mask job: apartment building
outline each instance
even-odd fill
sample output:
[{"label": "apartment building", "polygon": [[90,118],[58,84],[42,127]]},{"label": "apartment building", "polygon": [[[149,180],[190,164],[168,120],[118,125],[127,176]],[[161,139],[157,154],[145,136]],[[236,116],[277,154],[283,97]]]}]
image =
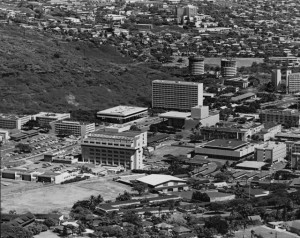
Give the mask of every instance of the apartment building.
[{"label": "apartment building", "polygon": [[50,125],[51,122],[58,120],[62,120],[70,118],[70,113],[57,113],[43,112],[38,113],[40,114],[33,115],[33,119],[38,121],[41,126],[45,126]]},{"label": "apartment building", "polygon": [[190,111],[192,107],[198,106],[199,105],[203,105],[203,84],[199,83],[179,81],[155,80],[152,83],[152,108],[158,108],[170,110],[183,111]]},{"label": "apartment building", "polygon": [[300,73],[292,73],[288,75],[286,85],[286,89],[288,93],[296,93],[300,92]]},{"label": "apartment building", "polygon": [[279,162],[284,160],[287,154],[286,144],[285,143],[271,142],[267,142],[267,143],[260,145],[255,148],[255,157],[257,161],[263,162],[267,162],[274,163]]},{"label": "apartment building", "polygon": [[90,162],[95,164],[115,166],[123,166],[124,168],[129,170],[134,169],[139,169],[143,168],[143,149],[147,144],[147,132],[132,132],[134,131],[117,133],[104,131],[100,131],[88,135],[83,139],[81,144],[82,152],[82,157],[84,162]]},{"label": "apartment building", "polygon": [[95,123],[90,123],[71,121],[64,120],[60,120],[58,121],[54,121],[50,123],[51,129],[52,127],[51,132],[55,134],[60,134],[64,133],[69,135],[80,136],[84,136],[87,134],[95,131]]},{"label": "apartment building", "polygon": [[0,128],[5,129],[21,129],[22,126],[31,119],[31,116],[29,115],[16,115],[4,114],[0,114]]},{"label": "apartment building", "polygon": [[237,72],[237,64],[236,60],[230,59],[221,59],[221,73],[222,77],[232,77],[236,76]]},{"label": "apartment building", "polygon": [[259,117],[262,123],[270,122],[274,122],[282,125],[297,126],[295,127],[299,126],[300,120],[300,114],[298,110],[288,109],[280,110],[269,109],[265,110],[261,110],[259,113]]}]

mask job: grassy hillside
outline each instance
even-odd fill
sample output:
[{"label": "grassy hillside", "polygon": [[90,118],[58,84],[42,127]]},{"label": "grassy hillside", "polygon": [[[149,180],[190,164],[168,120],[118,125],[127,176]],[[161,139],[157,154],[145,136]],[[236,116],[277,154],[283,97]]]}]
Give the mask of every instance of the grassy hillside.
[{"label": "grassy hillside", "polygon": [[78,109],[87,110],[98,110],[121,104],[134,105],[148,105],[151,101],[151,81],[155,79],[170,79],[169,75],[149,68],[140,64],[132,63],[130,59],[121,57],[112,47],[106,46],[96,47],[93,43],[83,42],[63,42],[46,33],[33,31],[11,26],[0,27],[0,112],[31,113],[41,111],[70,111]]}]

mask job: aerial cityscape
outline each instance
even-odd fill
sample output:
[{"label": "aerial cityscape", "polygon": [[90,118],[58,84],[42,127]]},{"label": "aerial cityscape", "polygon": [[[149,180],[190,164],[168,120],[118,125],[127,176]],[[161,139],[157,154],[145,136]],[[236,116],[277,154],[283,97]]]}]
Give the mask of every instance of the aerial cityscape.
[{"label": "aerial cityscape", "polygon": [[57,238],[61,237],[96,238],[292,238],[300,237],[300,0],[72,0],[0,0],[0,84],[1,238]]}]

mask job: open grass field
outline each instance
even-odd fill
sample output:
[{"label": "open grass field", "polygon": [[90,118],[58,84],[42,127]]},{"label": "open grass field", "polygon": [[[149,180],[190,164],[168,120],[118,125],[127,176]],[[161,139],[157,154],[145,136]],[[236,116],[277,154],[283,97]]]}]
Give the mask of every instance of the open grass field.
[{"label": "open grass field", "polygon": [[[255,227],[247,229],[245,231],[240,231],[236,232],[234,237],[237,238],[250,238],[251,236],[251,230],[254,230],[257,235],[259,234],[263,236],[261,237],[268,238],[276,238],[274,237],[283,238],[291,238],[300,237],[295,234],[288,232],[284,231],[280,231],[269,228],[265,226],[257,226],[259,227]],[[277,232],[277,236],[276,234]]]},{"label": "open grass field", "polygon": [[19,213],[24,213],[28,211],[35,213],[45,213],[57,210],[62,211],[65,215],[69,212],[71,208],[76,201],[86,199],[93,195],[97,195],[101,194],[105,200],[112,200],[116,198],[119,193],[123,193],[124,190],[130,190],[130,187],[107,179],[108,178],[100,178],[96,180],[85,181],[71,184],[59,185],[55,185],[47,187],[41,187],[23,192],[17,192],[9,196],[1,196],[1,205],[3,213],[11,210],[15,210]]}]

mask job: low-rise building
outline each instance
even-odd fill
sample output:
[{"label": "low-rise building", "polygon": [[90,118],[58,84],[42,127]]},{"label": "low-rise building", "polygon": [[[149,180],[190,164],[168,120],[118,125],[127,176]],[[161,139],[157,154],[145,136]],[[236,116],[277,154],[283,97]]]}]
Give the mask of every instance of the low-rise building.
[{"label": "low-rise building", "polygon": [[262,167],[266,164],[265,162],[257,161],[243,161],[243,162],[236,165],[235,168],[239,169],[248,170],[261,170]]},{"label": "low-rise building", "polygon": [[57,120],[59,121],[54,121],[50,123],[51,128],[52,128],[51,132],[55,134],[73,135],[76,136],[84,136],[87,134],[95,131],[95,123],[91,123],[79,122],[64,120]]},{"label": "low-rise building", "polygon": [[49,172],[45,172],[45,173],[37,175],[37,182],[50,183],[55,184],[59,184],[65,181],[76,177],[76,175],[72,173],[66,172],[61,173]]},{"label": "low-rise building", "polygon": [[148,114],[148,108],[143,107],[125,106],[118,106],[111,108],[97,112],[97,116],[101,121],[106,122],[112,123],[121,124],[135,120],[144,117]]},{"label": "low-rise building", "polygon": [[254,151],[254,145],[250,144],[250,143],[239,140],[231,140],[215,139],[203,145],[195,147],[195,152],[196,154],[205,155],[211,158],[217,158],[227,160],[239,160],[245,158],[249,158],[253,157]]},{"label": "low-rise building", "polygon": [[293,126],[298,127],[300,123],[300,114],[298,110],[290,109],[279,110],[269,109],[265,109],[267,110],[262,110],[259,112],[259,116],[262,123],[271,122],[279,124],[284,125],[291,127]]},{"label": "low-rise building", "polygon": [[240,102],[245,100],[252,99],[256,97],[256,94],[254,93],[248,92],[250,93],[247,93],[234,97],[231,98],[231,101],[234,102]]},{"label": "low-rise building", "polygon": [[165,193],[169,192],[178,191],[184,191],[188,189],[187,181],[170,175],[154,174],[140,178],[136,180],[147,185],[149,189]]},{"label": "low-rise building", "polygon": [[226,78],[224,81],[224,85],[229,86],[231,86],[238,87],[243,89],[248,87],[249,83],[250,82],[246,79],[239,77],[235,77],[233,78]]},{"label": "low-rise building", "polygon": [[227,193],[217,192],[211,191],[213,192],[207,192],[205,193],[209,196],[210,202],[220,202],[227,201],[235,199],[235,195],[233,194]]},{"label": "low-rise building", "polygon": [[279,162],[284,160],[287,154],[286,145],[285,143],[271,142],[271,141],[257,146],[255,149],[255,158],[257,161],[273,163]]},{"label": "low-rise building", "polygon": [[37,114],[32,116],[34,120],[38,121],[39,125],[42,126],[49,126],[51,122],[59,120],[63,120],[71,118],[70,117],[70,113],[57,113],[45,112],[41,112]]},{"label": "low-rise building", "polygon": [[21,129],[23,125],[31,119],[31,116],[29,115],[18,115],[4,114],[0,114],[0,128],[5,129]]}]

